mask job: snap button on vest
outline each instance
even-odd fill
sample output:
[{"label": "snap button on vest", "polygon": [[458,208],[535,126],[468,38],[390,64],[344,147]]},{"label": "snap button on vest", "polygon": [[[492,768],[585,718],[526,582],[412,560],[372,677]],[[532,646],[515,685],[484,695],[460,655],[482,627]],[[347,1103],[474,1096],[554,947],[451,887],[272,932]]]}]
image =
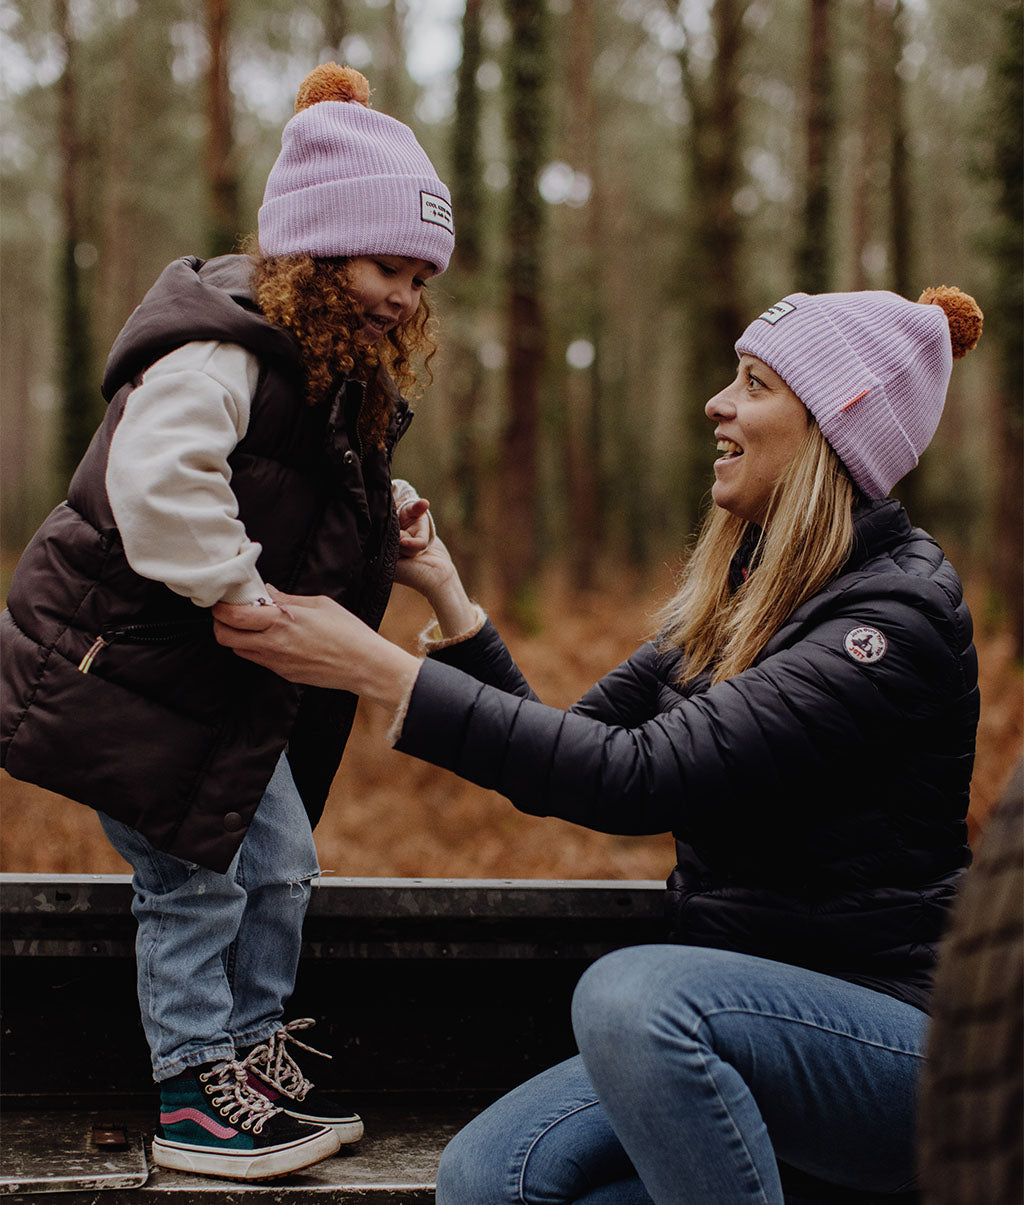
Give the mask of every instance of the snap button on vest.
[{"label": "snap button on vest", "polygon": [[223,823],[225,830],[229,832],[238,832],[243,826],[243,821],[241,815],[236,812],[229,812],[224,816]]}]

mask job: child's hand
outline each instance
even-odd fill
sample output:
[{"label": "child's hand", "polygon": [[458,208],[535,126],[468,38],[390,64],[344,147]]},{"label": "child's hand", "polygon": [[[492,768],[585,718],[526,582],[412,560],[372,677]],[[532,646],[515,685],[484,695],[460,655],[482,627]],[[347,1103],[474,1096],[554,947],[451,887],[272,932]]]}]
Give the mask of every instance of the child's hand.
[{"label": "child's hand", "polygon": [[434,537],[434,527],[429,512],[429,502],[425,499],[418,498],[399,507],[398,514],[401,531],[399,539],[399,558],[414,557],[426,549]]},{"label": "child's hand", "polygon": [[218,603],[213,609],[212,614],[217,621],[230,627],[252,631],[266,630],[274,623],[279,614],[279,607],[275,603],[268,601],[264,603],[248,604],[234,604]]},{"label": "child's hand", "polygon": [[446,547],[439,537],[435,536],[422,550],[415,553],[402,553],[396,565],[395,582],[413,589],[431,601],[434,593],[445,586],[450,579],[457,576],[456,570]]}]

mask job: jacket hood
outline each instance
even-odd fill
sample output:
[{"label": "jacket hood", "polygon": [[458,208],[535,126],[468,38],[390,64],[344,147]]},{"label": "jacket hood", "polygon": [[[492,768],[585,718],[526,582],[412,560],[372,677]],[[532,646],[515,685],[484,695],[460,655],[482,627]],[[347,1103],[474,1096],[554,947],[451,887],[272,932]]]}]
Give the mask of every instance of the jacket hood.
[{"label": "jacket hood", "polygon": [[257,355],[283,361],[290,373],[302,374],[298,345],[290,334],[268,322],[259,311],[251,293],[251,260],[245,255],[227,255],[206,262],[193,255],[176,260],[166,267],[131,315],[115,340],[108,358],[101,389],[108,403],[123,385],[132,381],[159,358],[188,342],[213,340],[239,344]]}]

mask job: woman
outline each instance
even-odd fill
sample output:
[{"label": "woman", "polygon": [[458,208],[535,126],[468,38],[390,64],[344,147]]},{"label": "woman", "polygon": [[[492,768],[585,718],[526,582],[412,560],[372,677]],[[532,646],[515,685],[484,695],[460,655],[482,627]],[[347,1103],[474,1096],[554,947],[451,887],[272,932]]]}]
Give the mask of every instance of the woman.
[{"label": "woman", "polygon": [[445,1205],[515,1202],[655,1203],[782,1202],[780,1163],[853,1190],[895,1192],[914,1181],[914,1099],[936,943],[968,853],[965,822],[978,711],[976,660],[959,580],[937,545],[887,495],[932,439],[944,402],[952,361],[977,342],[982,315],[971,298],[946,288],[927,291],[916,304],[886,292],[790,296],[755,319],[737,342],[737,378],[705,406],[718,443],[712,511],[658,635],[563,713],[537,702],[492,627],[470,602],[437,541],[399,570],[434,605],[439,627],[422,663],[325,600],[280,599],[288,608],[261,634],[217,626],[219,641],[295,680],[350,689],[396,712],[396,747],[503,793],[520,809],[615,833],[675,833],[678,860],[668,884],[673,944],[622,949],[598,961],[580,980],[572,1007],[580,1055],[531,1080],[491,1106],[452,1141],[438,1170],[438,1201]]}]

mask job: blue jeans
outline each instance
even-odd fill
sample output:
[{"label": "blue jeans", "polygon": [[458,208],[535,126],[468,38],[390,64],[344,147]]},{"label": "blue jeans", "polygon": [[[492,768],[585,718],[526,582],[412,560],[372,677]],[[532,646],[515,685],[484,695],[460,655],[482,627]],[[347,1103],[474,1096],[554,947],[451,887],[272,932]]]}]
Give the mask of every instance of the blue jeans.
[{"label": "blue jeans", "polygon": [[888,996],[820,974],[746,955],[678,945],[647,945],[619,950],[599,960],[581,977],[573,1001],[573,1025],[581,1054],[521,1085],[480,1114],[451,1141],[440,1162],[437,1185],[437,1205],[652,1205],[782,1205],[779,1160],[828,1182],[866,1191],[893,1192],[913,1185],[915,1084],[922,1064],[926,1014]]},{"label": "blue jeans", "polygon": [[236,1050],[267,1039],[279,1026],[285,1003],[293,991],[300,952],[302,926],[311,892],[311,880],[320,873],[310,824],[287,762],[282,755],[240,848],[226,873],[221,874],[158,851],[138,832],[100,812],[101,823],[114,848],[133,866],[134,914],[138,923],[136,946],[139,1002],[155,1080],[162,1081],[203,1063],[234,1057]]}]

